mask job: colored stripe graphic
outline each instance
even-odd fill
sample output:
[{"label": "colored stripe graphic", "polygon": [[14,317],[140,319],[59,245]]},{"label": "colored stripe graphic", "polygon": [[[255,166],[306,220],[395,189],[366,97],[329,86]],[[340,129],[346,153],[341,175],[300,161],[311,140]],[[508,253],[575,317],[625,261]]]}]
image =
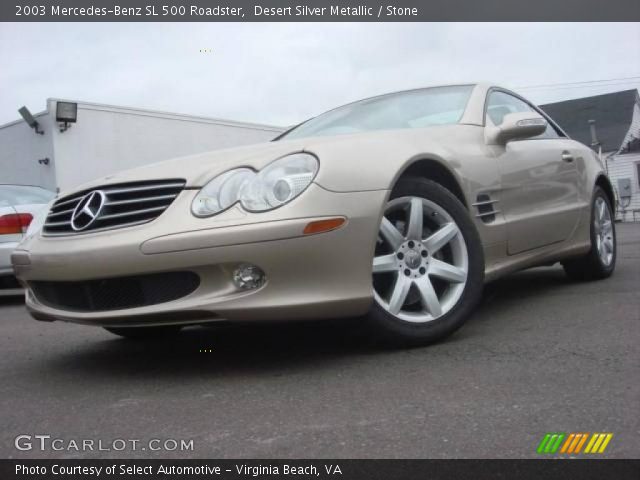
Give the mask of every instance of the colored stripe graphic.
[{"label": "colored stripe graphic", "polygon": [[574,440],[576,436],[576,434],[575,433],[571,433],[567,438],[561,449],[560,453],[567,453],[568,450]]},{"label": "colored stripe graphic", "polygon": [[582,433],[581,436],[581,438],[574,451],[572,452],[575,453],[580,453],[581,450],[587,439],[589,435],[589,433]]},{"label": "colored stripe graphic", "polygon": [[585,453],[591,453],[591,450],[592,448],[599,436],[599,434],[595,433],[594,433],[588,443],[585,449]]},{"label": "colored stripe graphic", "polygon": [[585,434],[579,433],[571,433],[569,437],[565,443],[560,453],[566,453],[571,454],[575,452],[580,446],[581,442],[584,442],[585,438]]},{"label": "colored stripe graphic", "polygon": [[551,432],[545,434],[537,448],[537,453],[542,454],[553,454],[557,453],[566,454],[577,454],[581,453],[584,446],[586,445],[583,453],[590,454],[600,454],[604,453],[613,436],[613,433],[571,433],[567,434],[563,433]]},{"label": "colored stripe graphic", "polygon": [[607,432],[606,437],[601,446],[598,452],[599,453],[604,453],[604,452],[613,436],[613,434],[612,433],[608,433]]},{"label": "colored stripe graphic", "polygon": [[564,444],[560,452],[561,453],[566,453],[570,454],[575,453],[579,453],[582,447],[588,436],[588,433],[571,433]]},{"label": "colored stripe graphic", "polygon": [[557,438],[551,448],[549,453],[556,453],[561,444],[562,440],[566,437],[564,433],[559,433],[561,434],[557,434]]},{"label": "colored stripe graphic", "polygon": [[537,453],[552,454],[556,453],[562,442],[565,437],[565,433],[547,433],[542,440],[539,445],[537,449]]},{"label": "colored stripe graphic", "polygon": [[539,445],[537,449],[537,453],[541,454],[544,453],[545,448],[552,435],[553,434],[547,433],[543,438]]},{"label": "colored stripe graphic", "polygon": [[594,433],[586,447],[585,453],[604,453],[613,435],[610,433]]}]

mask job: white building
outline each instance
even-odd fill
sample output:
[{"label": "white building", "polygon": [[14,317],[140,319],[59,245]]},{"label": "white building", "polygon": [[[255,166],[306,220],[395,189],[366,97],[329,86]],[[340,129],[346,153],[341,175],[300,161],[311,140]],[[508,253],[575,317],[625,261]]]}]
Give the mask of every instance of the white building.
[{"label": "white building", "polygon": [[[621,221],[640,221],[640,96],[637,89],[623,91],[543,105],[540,107],[547,113],[564,129],[571,138],[601,150],[618,202],[616,217]],[[595,141],[592,137],[590,121],[594,121]]]},{"label": "white building", "polygon": [[[0,183],[11,183],[39,185],[54,191],[62,191],[71,189],[87,181],[122,170],[177,157],[218,149],[268,141],[284,130],[278,127],[124,107],[55,99],[47,99],[47,109],[33,116],[38,124],[38,133],[22,119],[0,126]],[[65,107],[77,106],[77,121],[66,125],[57,120],[57,106]]]}]

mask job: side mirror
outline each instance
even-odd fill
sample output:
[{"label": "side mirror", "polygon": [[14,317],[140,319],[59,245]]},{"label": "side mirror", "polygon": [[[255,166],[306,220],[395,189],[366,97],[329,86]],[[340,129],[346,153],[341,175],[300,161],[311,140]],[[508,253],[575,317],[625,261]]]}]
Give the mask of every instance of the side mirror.
[{"label": "side mirror", "polygon": [[497,127],[492,127],[489,135],[493,142],[491,143],[504,144],[511,140],[531,138],[541,134],[547,129],[547,121],[536,112],[519,112],[515,113],[509,113],[504,116],[502,124]]}]

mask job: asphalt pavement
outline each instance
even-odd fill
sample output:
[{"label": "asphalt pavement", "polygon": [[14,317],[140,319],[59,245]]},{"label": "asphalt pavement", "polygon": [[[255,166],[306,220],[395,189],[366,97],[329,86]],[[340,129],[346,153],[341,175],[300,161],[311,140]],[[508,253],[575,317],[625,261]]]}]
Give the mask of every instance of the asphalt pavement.
[{"label": "asphalt pavement", "polygon": [[[611,432],[614,436],[603,456],[611,458],[640,458],[640,224],[618,225],[619,258],[614,277],[594,283],[571,283],[559,266],[529,270],[486,286],[483,302],[464,328],[445,342],[425,348],[390,350],[372,345],[353,322],[331,322],[190,328],[171,341],[140,343],[122,340],[98,328],[61,323],[43,323],[30,319],[20,300],[0,300],[0,458],[121,458],[140,457],[195,458],[535,458],[537,445],[546,432]],[[193,450],[151,451],[150,439],[193,441]],[[41,450],[35,435],[50,435],[60,450]],[[81,441],[94,439],[94,450],[82,451]],[[15,448],[15,438],[27,434],[18,442],[25,451]],[[131,440],[140,440],[133,452]]]}]

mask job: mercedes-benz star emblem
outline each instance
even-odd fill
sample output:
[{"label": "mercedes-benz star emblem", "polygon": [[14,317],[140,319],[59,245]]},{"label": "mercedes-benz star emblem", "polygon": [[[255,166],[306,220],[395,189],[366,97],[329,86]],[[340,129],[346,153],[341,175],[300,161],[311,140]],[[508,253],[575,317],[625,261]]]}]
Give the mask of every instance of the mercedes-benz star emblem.
[{"label": "mercedes-benz star emblem", "polygon": [[405,255],[406,261],[407,264],[410,268],[415,269],[419,267],[421,262],[421,256],[417,251],[413,250],[408,250]]},{"label": "mercedes-benz star emblem", "polygon": [[95,190],[84,196],[75,208],[71,217],[71,226],[76,231],[86,230],[98,217],[106,201],[106,196],[101,190]]}]

